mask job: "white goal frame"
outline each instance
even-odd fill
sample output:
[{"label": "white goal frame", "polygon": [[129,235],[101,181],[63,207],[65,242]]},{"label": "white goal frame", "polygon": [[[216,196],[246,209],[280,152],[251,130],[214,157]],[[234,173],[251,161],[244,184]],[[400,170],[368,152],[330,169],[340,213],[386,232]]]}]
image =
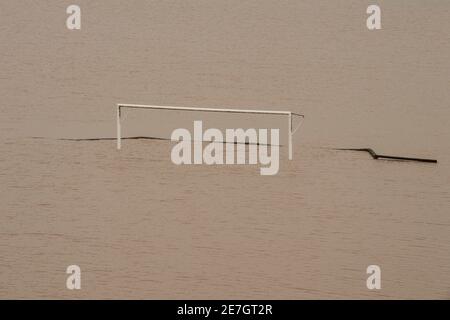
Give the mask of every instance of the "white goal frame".
[{"label": "white goal frame", "polygon": [[121,148],[121,108],[148,109],[171,110],[193,111],[204,112],[212,112],[235,113],[260,114],[279,115],[287,116],[288,120],[288,132],[289,160],[292,160],[292,138],[294,133],[298,130],[301,125],[301,121],[293,131],[293,124],[292,119],[294,115],[303,118],[305,117],[303,115],[289,111],[254,110],[234,109],[212,108],[185,107],[167,106],[144,105],[134,104],[117,104],[116,116],[117,118],[117,149],[120,150]]}]

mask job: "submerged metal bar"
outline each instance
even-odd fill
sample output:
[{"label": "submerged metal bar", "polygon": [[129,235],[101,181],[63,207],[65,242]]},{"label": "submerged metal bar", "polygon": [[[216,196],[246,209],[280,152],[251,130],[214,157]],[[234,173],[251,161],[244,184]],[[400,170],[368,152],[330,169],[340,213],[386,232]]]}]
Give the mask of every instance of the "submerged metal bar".
[{"label": "submerged metal bar", "polygon": [[371,148],[338,148],[334,150],[361,151],[368,152],[372,157],[374,159],[389,159],[393,160],[412,161],[422,162],[433,163],[437,163],[438,161],[434,159],[406,157],[395,156],[383,155],[376,154]]},{"label": "submerged metal bar", "polygon": [[433,163],[437,163],[437,160],[433,159],[419,158],[405,157],[393,156],[381,155],[377,155],[377,159],[389,159],[398,160],[413,161],[424,162]]}]

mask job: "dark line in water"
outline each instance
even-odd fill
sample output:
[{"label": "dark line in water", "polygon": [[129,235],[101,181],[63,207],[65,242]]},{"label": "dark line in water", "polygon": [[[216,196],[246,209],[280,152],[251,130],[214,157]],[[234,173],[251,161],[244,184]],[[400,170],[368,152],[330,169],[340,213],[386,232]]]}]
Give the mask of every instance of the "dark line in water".
[{"label": "dark line in water", "polygon": [[[113,140],[117,140],[117,138],[112,138],[107,137],[103,138],[60,138],[56,140],[73,141],[94,141]],[[140,139],[157,140],[170,140],[170,139],[154,137],[138,136],[134,137],[123,137],[120,139],[125,140],[136,140]]]},{"label": "dark line in water", "polygon": [[[102,138],[56,138],[56,140],[65,141],[72,141],[76,142],[83,141],[104,141],[117,140],[117,138],[115,137],[104,137]],[[142,136],[136,136],[134,137],[122,137],[121,140],[141,140],[139,139],[155,140],[172,141],[171,139],[165,138],[154,137]],[[213,142],[227,144],[229,143],[251,145],[274,146],[276,146],[271,144],[251,143],[247,142],[243,143],[235,141],[236,142],[216,141],[201,141],[204,142],[209,143]],[[52,138],[42,137],[30,137],[33,139],[50,139]],[[195,142],[192,139],[191,142]],[[283,145],[277,145],[281,147]],[[173,141],[176,142],[178,141]]]},{"label": "dark line in water", "polygon": [[354,151],[358,151],[367,152],[371,155],[373,159],[387,159],[391,160],[410,161],[424,162],[431,163],[437,163],[438,161],[434,159],[418,158],[407,157],[395,156],[384,155],[378,154],[370,148],[332,148],[335,150]]}]

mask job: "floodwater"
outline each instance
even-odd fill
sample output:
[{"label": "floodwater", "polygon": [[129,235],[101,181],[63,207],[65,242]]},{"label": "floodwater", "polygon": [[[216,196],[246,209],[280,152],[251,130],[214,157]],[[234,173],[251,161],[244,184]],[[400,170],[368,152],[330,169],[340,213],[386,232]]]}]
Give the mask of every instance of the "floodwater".
[{"label": "floodwater", "polygon": [[[446,1],[377,1],[382,10],[382,30],[366,30],[366,8],[372,1],[205,1],[76,1],[82,11],[81,31],[66,30],[66,4],[60,1],[6,1],[0,5],[0,137],[0,298],[130,298],[149,299],[178,298],[255,299],[368,298],[450,298],[450,105],[450,4]],[[162,140],[124,140],[122,150],[116,150],[115,140],[73,141],[59,139],[115,137],[115,104],[120,102],[163,105],[288,110],[307,116],[294,138],[294,159],[287,160],[287,147],[280,148],[280,172],[274,176],[260,176],[259,165],[174,166],[169,157],[173,143]],[[192,120],[200,116],[156,111],[140,117],[128,110],[124,124],[125,136],[139,127],[140,133],[167,138],[175,127],[192,128]],[[332,150],[336,148],[369,148],[383,154],[436,158],[439,164],[374,160],[366,153]],[[66,290],[66,267],[75,264],[81,267],[81,290]],[[381,266],[382,290],[368,290],[366,269],[370,265]],[[216,118],[222,126],[234,128],[242,118]],[[279,120],[281,130],[285,129],[281,119],[249,119],[248,127]]]}]

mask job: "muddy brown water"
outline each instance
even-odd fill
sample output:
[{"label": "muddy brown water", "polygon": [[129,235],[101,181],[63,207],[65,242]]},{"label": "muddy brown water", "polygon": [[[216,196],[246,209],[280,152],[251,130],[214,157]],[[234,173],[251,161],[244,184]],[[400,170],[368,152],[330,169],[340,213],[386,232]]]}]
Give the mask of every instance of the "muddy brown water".
[{"label": "muddy brown water", "polygon": [[[0,55],[0,189],[0,298],[275,298],[302,299],[323,298],[450,298],[450,155],[449,140],[450,6],[446,1],[377,1],[382,9],[382,30],[369,32],[365,25],[367,1],[144,1],[80,1],[83,29],[71,32],[65,28],[66,5],[62,2],[7,1],[0,6]],[[307,115],[303,126],[294,138],[294,159],[288,162],[285,148],[281,148],[280,171],[275,177],[259,176],[259,166],[175,166],[170,160],[171,143],[163,140],[126,140],[120,153],[113,140],[69,141],[60,138],[115,137],[115,106],[117,102],[186,106],[289,110]],[[197,115],[155,113],[145,118],[130,113],[123,127],[153,136],[167,137],[174,128],[191,126]],[[439,159],[438,165],[374,160],[366,153],[331,150],[335,148],[369,148],[382,154]],[[243,121],[249,126],[278,120],[210,117],[207,124],[233,128]],[[378,264],[382,271],[382,289],[374,292],[366,289],[366,266]],[[82,269],[82,290],[67,291],[65,269],[73,263]]]}]

